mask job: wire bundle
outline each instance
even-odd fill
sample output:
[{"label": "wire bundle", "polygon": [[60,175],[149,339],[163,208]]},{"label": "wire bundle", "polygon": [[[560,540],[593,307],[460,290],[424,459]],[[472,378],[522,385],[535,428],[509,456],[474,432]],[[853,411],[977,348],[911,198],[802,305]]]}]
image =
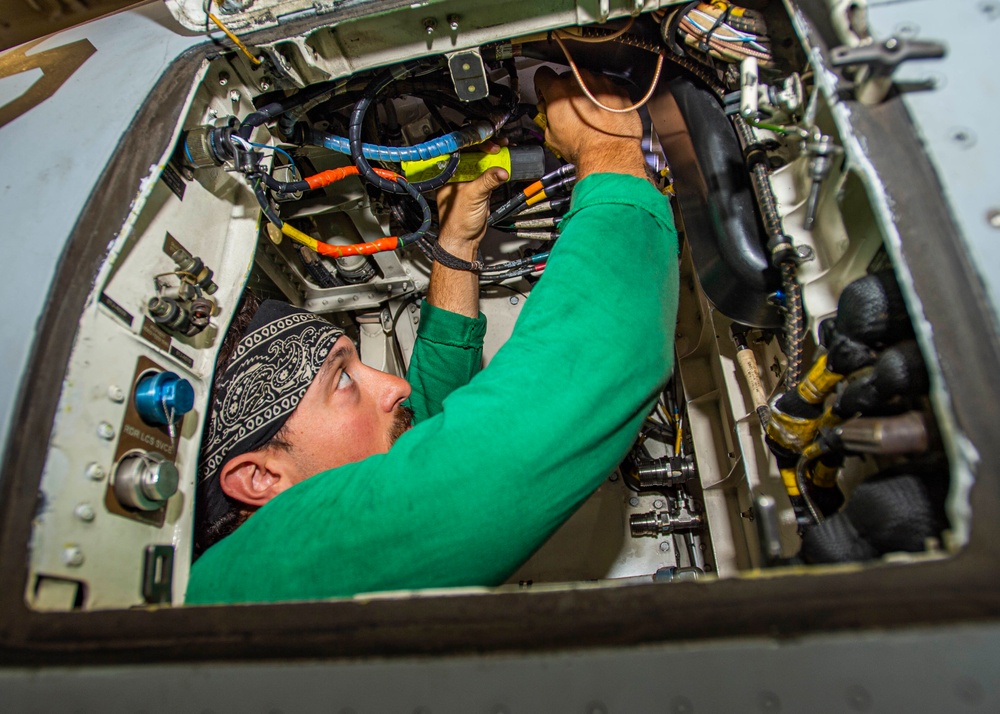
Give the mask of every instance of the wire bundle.
[{"label": "wire bundle", "polygon": [[713,58],[737,64],[747,57],[755,57],[762,66],[769,67],[774,63],[767,37],[767,29],[762,17],[758,13],[718,0],[711,3],[692,2],[666,18],[663,27],[664,39],[677,55],[685,54],[676,41],[679,36],[685,44]]}]

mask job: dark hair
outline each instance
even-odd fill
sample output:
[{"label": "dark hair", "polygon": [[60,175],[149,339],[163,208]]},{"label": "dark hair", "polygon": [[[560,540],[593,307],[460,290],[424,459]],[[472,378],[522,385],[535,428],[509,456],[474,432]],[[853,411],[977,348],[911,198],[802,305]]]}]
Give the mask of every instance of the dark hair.
[{"label": "dark hair", "polygon": [[[199,480],[196,487],[193,555],[196,560],[206,549],[233,532],[255,512],[256,508],[232,498],[223,492],[217,476],[205,481]],[[243,295],[218,353],[209,402],[209,412],[216,399],[218,377],[225,371],[238,344],[244,335],[260,306],[261,300],[247,289]],[[270,440],[254,451],[270,448],[289,449],[290,445],[285,438],[285,430],[283,426]],[[222,498],[228,505],[226,513],[210,521],[208,503]],[[201,449],[204,450],[210,433],[209,425],[205,424]]]}]

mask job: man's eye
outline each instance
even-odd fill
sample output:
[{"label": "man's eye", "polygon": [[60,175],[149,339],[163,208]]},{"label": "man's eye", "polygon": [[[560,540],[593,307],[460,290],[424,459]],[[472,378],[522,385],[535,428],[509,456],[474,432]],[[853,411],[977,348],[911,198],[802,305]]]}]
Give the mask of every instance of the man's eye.
[{"label": "man's eye", "polygon": [[352,378],[350,376],[346,371],[342,371],[337,384],[337,390],[349,388],[353,382]]}]

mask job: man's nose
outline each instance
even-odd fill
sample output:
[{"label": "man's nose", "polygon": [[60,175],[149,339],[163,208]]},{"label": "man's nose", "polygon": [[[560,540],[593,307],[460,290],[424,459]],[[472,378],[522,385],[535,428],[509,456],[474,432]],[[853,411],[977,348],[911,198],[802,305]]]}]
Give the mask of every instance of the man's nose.
[{"label": "man's nose", "polygon": [[411,393],[411,388],[408,382],[404,379],[388,373],[379,371],[379,405],[382,410],[388,412],[394,411]]}]

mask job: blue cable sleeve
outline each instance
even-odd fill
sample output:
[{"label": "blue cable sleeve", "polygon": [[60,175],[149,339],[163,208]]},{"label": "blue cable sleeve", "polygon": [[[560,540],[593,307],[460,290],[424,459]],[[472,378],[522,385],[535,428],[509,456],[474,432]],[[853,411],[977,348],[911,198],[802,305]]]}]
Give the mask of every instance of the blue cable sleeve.
[{"label": "blue cable sleeve", "polygon": [[[476,122],[471,126],[455,131],[433,140],[409,147],[393,147],[368,144],[361,144],[365,159],[396,163],[407,161],[427,160],[453,153],[463,148],[481,143],[493,135],[493,127],[487,122]],[[346,138],[320,132],[313,132],[312,142],[343,154],[350,154],[350,141]]]}]

